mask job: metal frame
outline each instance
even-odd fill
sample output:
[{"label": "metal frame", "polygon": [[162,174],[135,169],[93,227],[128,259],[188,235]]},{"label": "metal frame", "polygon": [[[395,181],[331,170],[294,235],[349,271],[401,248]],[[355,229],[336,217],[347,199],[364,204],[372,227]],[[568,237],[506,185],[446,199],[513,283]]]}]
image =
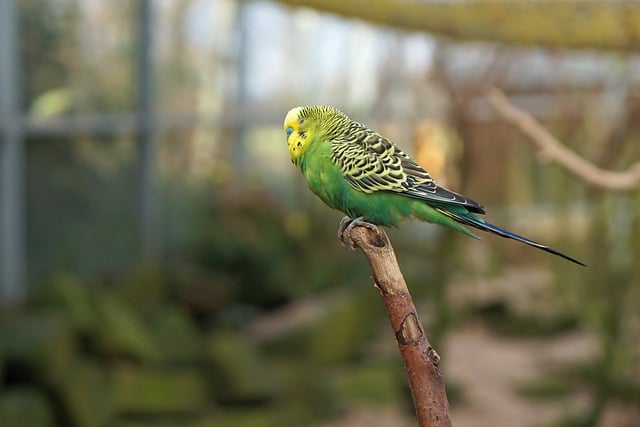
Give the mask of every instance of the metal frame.
[{"label": "metal frame", "polygon": [[159,225],[160,207],[156,176],[156,148],[158,136],[168,130],[200,126],[231,130],[238,136],[238,142],[232,146],[231,160],[237,170],[242,173],[246,148],[244,142],[247,123],[257,126],[279,122],[286,106],[247,104],[246,74],[247,70],[247,6],[243,1],[238,4],[236,27],[237,68],[239,76],[235,102],[227,106],[225,114],[217,117],[192,113],[161,113],[155,111],[154,65],[153,61],[154,31],[153,0],[141,0],[137,5],[137,17],[134,21],[137,50],[136,78],[137,82],[136,111],[122,114],[76,114],[68,116],[42,118],[32,117],[24,113],[21,100],[20,13],[19,0],[0,0],[0,144],[0,306],[17,306],[27,297],[26,235],[25,212],[25,139],[30,136],[122,135],[131,134],[136,136],[138,156],[137,161],[137,178],[140,260],[146,262],[157,261],[162,252]]},{"label": "metal frame", "polygon": [[93,115],[66,118],[40,123],[23,114],[21,102],[20,16],[18,0],[1,0],[0,5],[0,136],[1,140],[0,227],[0,305],[15,306],[23,302],[27,296],[25,249],[25,174],[24,141],[27,134],[47,133],[51,131],[67,134],[94,133],[114,133],[113,126],[122,125],[128,130],[137,133],[138,159],[138,180],[139,204],[138,208],[141,258],[146,261],[154,261],[160,252],[157,230],[157,204],[155,186],[155,132],[153,70],[153,21],[151,0],[139,1],[138,18],[136,22],[138,54],[137,74],[138,86],[136,115],[109,116]]},{"label": "metal frame", "polygon": [[0,206],[0,264],[1,298],[7,304],[13,304],[23,300],[26,294],[25,283],[25,258],[24,193],[25,189],[24,170],[24,142],[21,115],[20,73],[19,24],[19,13],[18,0],[0,0],[0,135],[2,140],[1,157]]}]

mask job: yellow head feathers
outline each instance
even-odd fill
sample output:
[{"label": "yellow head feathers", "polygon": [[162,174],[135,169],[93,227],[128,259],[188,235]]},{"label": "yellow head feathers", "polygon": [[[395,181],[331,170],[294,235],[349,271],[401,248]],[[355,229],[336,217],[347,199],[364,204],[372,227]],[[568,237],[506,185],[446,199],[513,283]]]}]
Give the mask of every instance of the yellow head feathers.
[{"label": "yellow head feathers", "polygon": [[287,143],[291,159],[294,164],[298,164],[300,156],[320,137],[324,137],[328,133],[329,129],[335,129],[339,123],[349,122],[348,117],[338,109],[330,106],[307,106],[303,107],[296,107],[290,110],[287,114],[284,121],[284,129],[287,136]]},{"label": "yellow head feathers", "polygon": [[308,135],[306,131],[305,120],[301,115],[302,111],[307,107],[295,107],[288,112],[284,121],[284,127],[287,138],[287,144],[291,159],[291,160],[296,165],[300,156],[307,147],[306,140]]}]

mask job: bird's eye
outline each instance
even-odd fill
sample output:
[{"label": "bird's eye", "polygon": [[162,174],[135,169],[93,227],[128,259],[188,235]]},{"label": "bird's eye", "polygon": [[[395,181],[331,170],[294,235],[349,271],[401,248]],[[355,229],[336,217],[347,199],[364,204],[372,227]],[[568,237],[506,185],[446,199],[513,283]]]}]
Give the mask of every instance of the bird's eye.
[{"label": "bird's eye", "polygon": [[300,119],[299,122],[299,124],[304,124],[304,119]]},{"label": "bird's eye", "polygon": [[289,136],[293,133],[293,129],[292,127],[288,127],[286,130],[287,137],[288,136]]}]

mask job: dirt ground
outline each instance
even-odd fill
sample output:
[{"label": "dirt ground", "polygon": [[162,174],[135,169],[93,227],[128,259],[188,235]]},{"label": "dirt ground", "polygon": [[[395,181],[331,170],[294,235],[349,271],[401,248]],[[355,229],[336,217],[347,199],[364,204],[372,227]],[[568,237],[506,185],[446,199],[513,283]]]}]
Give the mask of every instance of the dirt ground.
[{"label": "dirt ground", "polygon": [[[547,425],[588,405],[589,397],[585,395],[577,395],[568,401],[556,402],[548,400],[534,400],[519,396],[516,391],[517,387],[549,373],[550,367],[580,359],[593,352],[593,343],[585,334],[576,333],[555,339],[527,339],[517,340],[495,336],[481,326],[471,325],[461,330],[451,332],[447,339],[441,367],[446,377],[457,384],[464,392],[464,402],[451,408],[451,416],[454,427],[490,426],[495,427],[535,427]],[[367,407],[355,409],[343,418],[323,427],[416,427],[414,418],[394,408]]]},{"label": "dirt ground", "polygon": [[586,406],[589,402],[588,396],[575,395],[568,401],[556,402],[549,400],[533,400],[517,395],[516,388],[539,378],[543,378],[551,373],[548,368],[574,360],[580,360],[587,354],[592,354],[594,344],[585,334],[577,333],[555,339],[536,340],[532,339],[514,340],[494,336],[480,326],[472,327],[452,334],[447,343],[445,375],[461,386],[465,394],[465,403],[452,408],[452,418],[455,426],[513,426],[545,426]]}]

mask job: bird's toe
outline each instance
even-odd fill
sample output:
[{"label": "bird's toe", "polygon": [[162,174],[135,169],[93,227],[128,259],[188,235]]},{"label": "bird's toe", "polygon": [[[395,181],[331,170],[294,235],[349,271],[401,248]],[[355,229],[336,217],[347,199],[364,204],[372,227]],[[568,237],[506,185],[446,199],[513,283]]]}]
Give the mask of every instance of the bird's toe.
[{"label": "bird's toe", "polygon": [[343,247],[353,250],[357,250],[357,246],[351,234],[354,227],[359,226],[364,227],[373,231],[378,235],[381,234],[379,230],[375,225],[365,221],[363,217],[359,217],[354,219],[346,216],[341,220],[338,232],[338,237]]},{"label": "bird's toe", "polygon": [[344,248],[354,250],[357,248],[351,236],[352,225],[355,220],[345,215],[341,220],[338,231],[338,238]]}]

